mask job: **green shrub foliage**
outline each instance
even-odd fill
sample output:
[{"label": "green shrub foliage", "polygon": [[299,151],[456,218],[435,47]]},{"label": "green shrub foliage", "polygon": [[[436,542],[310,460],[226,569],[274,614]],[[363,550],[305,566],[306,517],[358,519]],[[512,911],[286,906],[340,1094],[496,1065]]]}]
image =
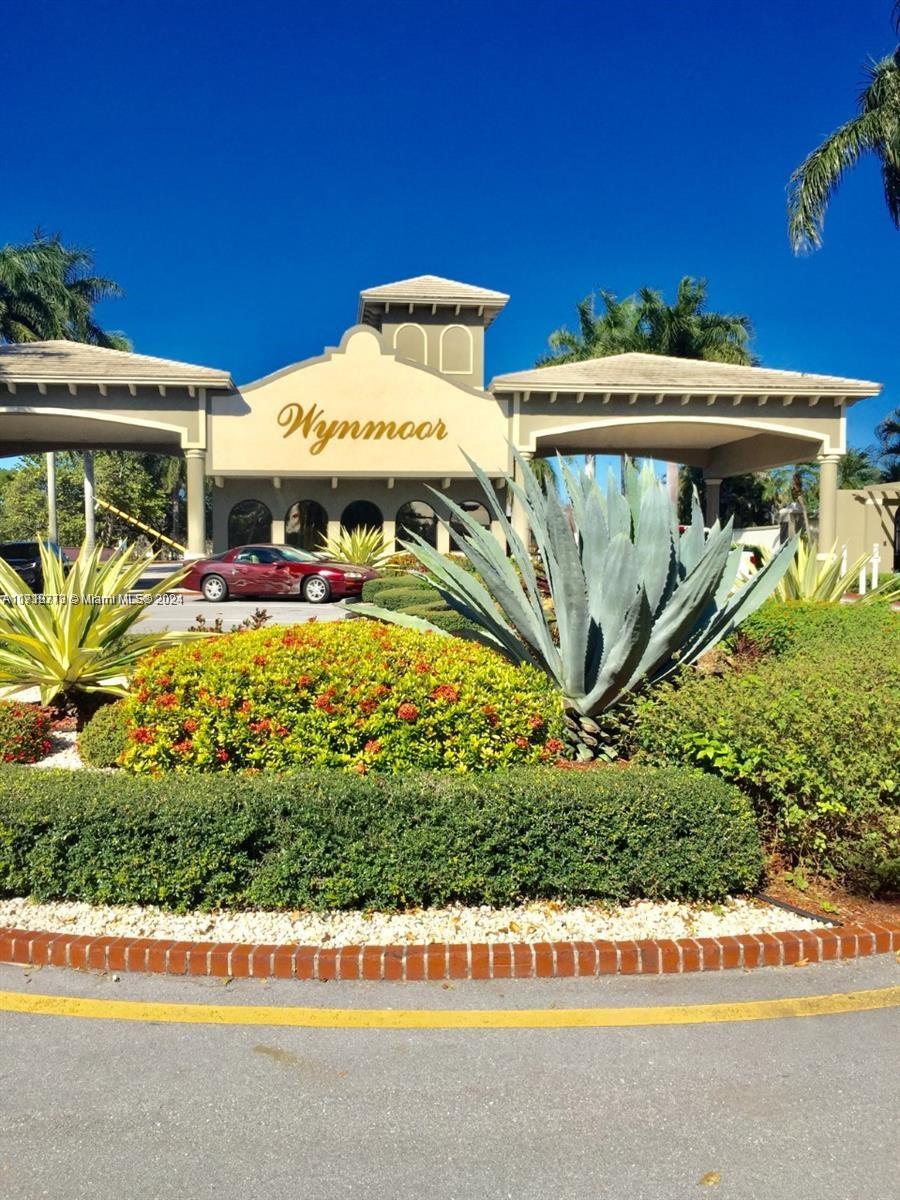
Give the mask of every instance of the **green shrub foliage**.
[{"label": "green shrub foliage", "polygon": [[711,900],[754,889],[761,876],[762,854],[751,805],[735,788],[697,772],[610,767],[585,772],[546,767],[509,769],[493,775],[411,772],[392,777],[319,770],[274,777],[226,775],[170,775],[160,778],[4,768],[0,772],[0,894],[104,903],[155,904],[178,910],[219,907],[289,909],[389,909],[457,903],[502,905],[526,898],[627,901],[633,898]]},{"label": "green shrub foliage", "polygon": [[517,668],[490,649],[474,643],[451,642],[437,634],[361,621],[341,621],[262,630],[221,637],[153,655],[139,665],[125,709],[129,737],[122,764],[133,771],[266,769],[281,770],[310,766],[393,772],[416,767],[468,771],[556,759],[564,748],[562,707],[545,676],[535,667]]},{"label": "green shrub foliage", "polygon": [[772,599],[743,622],[737,635],[744,643],[753,643],[763,650],[782,655],[803,651],[808,644],[824,639],[832,642],[849,643],[860,637],[885,635],[899,637],[897,616],[887,603],[864,606],[816,601],[779,602]]},{"label": "green shrub foliage", "polygon": [[79,753],[84,762],[95,768],[109,768],[117,766],[128,743],[124,706],[123,702],[119,701],[104,706],[98,710],[85,726],[78,736],[78,747]]},{"label": "green shrub foliage", "polygon": [[7,763],[33,763],[46,756],[51,749],[49,712],[34,705],[15,702],[0,701],[0,761]]},{"label": "green shrub foliage", "polygon": [[781,646],[781,656],[769,657],[753,670],[732,672],[721,677],[689,677],[639,704],[633,737],[650,761],[693,764],[738,784],[755,798],[763,823],[763,830],[774,849],[794,860],[808,860],[816,867],[874,891],[889,890],[888,881],[900,871],[900,616],[878,609],[831,606],[840,616],[788,605],[789,614],[767,611],[762,628]]}]

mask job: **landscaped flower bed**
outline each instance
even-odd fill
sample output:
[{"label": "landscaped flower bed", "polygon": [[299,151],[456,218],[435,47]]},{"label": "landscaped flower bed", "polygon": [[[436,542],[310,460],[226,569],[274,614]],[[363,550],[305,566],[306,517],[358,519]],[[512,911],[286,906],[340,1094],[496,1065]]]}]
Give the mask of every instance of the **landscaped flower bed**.
[{"label": "landscaped flower bed", "polygon": [[552,761],[564,750],[561,702],[544,675],[535,668],[514,666],[483,645],[369,622],[347,621],[268,629],[216,638],[147,656],[136,671],[124,710],[127,738],[122,764],[133,772],[222,771],[249,768],[282,770],[306,766],[337,767],[361,772],[395,772],[417,767],[486,771],[512,764]]},{"label": "landscaped flower bed", "polygon": [[51,748],[51,716],[49,712],[34,705],[0,701],[0,761],[7,763],[33,763],[47,755]]}]

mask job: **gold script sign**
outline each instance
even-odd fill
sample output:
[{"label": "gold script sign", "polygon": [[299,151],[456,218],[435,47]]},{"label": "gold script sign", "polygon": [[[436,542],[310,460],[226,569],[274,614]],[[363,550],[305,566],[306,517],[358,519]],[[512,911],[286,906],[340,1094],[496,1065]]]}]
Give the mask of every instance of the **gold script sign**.
[{"label": "gold script sign", "polygon": [[320,454],[334,437],[340,440],[347,438],[368,440],[393,439],[408,440],[446,439],[448,431],[442,420],[416,422],[409,420],[401,422],[377,420],[327,420],[324,411],[314,404],[307,409],[295,402],[290,402],[282,407],[278,415],[278,424],[284,429],[283,438],[298,432],[310,442],[310,455]]}]

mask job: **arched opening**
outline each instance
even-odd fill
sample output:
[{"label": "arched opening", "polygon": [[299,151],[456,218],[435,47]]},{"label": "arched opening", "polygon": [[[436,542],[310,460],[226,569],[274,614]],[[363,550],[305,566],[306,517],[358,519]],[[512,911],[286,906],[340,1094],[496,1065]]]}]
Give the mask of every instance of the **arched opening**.
[{"label": "arched opening", "polygon": [[327,534],[328,519],[326,509],[316,501],[307,499],[294,502],[288,509],[285,515],[285,542],[295,548],[311,551],[316,551]]},{"label": "arched opening", "polygon": [[[491,520],[489,512],[485,505],[478,501],[461,501],[459,507],[486,530],[490,529]],[[468,530],[454,513],[449,520],[451,535],[451,550],[459,550],[460,546],[454,534],[466,534]]]},{"label": "arched opening", "polygon": [[346,505],[341,517],[341,526],[351,533],[359,528],[373,528],[381,531],[383,524],[383,515],[378,506],[368,500],[358,500]]},{"label": "arched opening", "polygon": [[471,374],[473,369],[473,341],[471,332],[467,327],[460,325],[451,325],[442,331],[440,341],[440,370],[445,373],[456,374]]},{"label": "arched opening", "polygon": [[232,506],[228,519],[228,542],[229,548],[255,542],[270,542],[272,516],[267,504],[255,499],[245,499]]},{"label": "arched opening", "polygon": [[408,323],[398,327],[394,336],[394,349],[397,356],[409,359],[423,364],[427,363],[426,337],[425,330],[419,324]]},{"label": "arched opening", "polygon": [[436,549],[438,520],[434,510],[427,502],[414,500],[404,503],[398,510],[396,516],[396,551],[403,551],[402,540],[409,540],[412,532]]}]

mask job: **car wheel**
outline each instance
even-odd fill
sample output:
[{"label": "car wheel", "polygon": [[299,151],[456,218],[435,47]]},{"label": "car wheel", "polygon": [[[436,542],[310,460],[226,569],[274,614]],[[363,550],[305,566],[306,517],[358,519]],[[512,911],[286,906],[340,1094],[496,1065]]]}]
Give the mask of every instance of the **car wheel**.
[{"label": "car wheel", "polygon": [[201,586],[202,593],[205,599],[210,602],[219,602],[227,600],[229,595],[227,585],[224,579],[218,575],[208,575],[203,580]]},{"label": "car wheel", "polygon": [[303,585],[303,596],[306,601],[317,604],[324,603],[329,599],[331,592],[330,586],[326,580],[320,576],[314,575],[307,578]]}]

